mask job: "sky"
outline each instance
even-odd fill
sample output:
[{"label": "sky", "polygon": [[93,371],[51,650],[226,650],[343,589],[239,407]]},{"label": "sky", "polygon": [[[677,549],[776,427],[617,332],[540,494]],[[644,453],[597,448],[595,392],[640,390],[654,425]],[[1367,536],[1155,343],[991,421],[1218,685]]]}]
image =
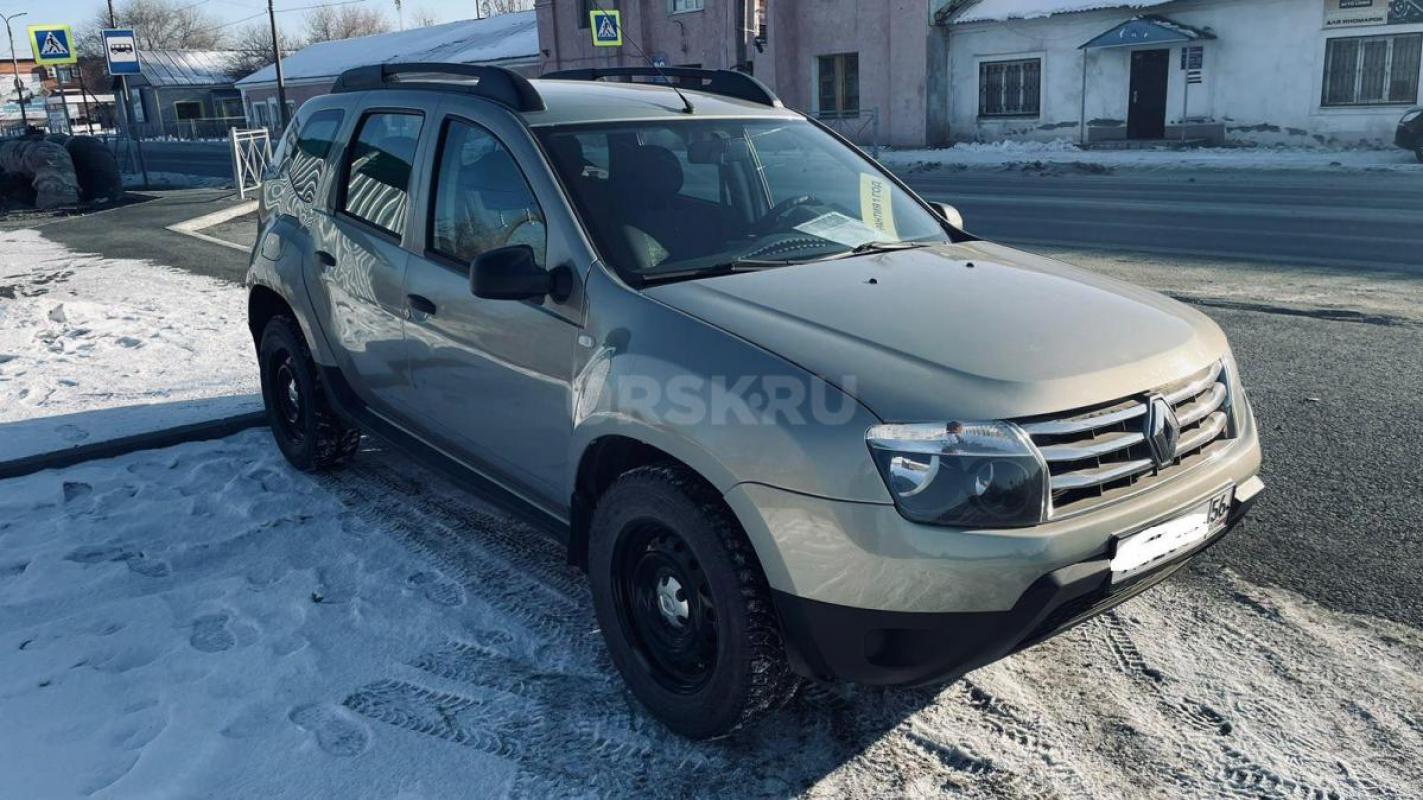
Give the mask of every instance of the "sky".
[{"label": "sky", "polygon": [[[25,33],[25,26],[36,24],[68,24],[77,28],[86,26],[99,10],[105,8],[104,0],[0,0],[0,17],[26,11],[28,15],[12,21],[17,57],[26,58],[30,55]],[[247,17],[254,17],[247,22],[265,20],[266,0],[192,0],[221,23],[234,23]],[[415,9],[428,9],[443,23],[475,16],[475,0],[403,0],[407,19]],[[275,0],[279,25],[283,30],[300,31],[305,11],[281,13],[283,8],[294,9],[308,7],[324,0]],[[396,14],[393,0],[362,0],[367,7],[378,8],[394,23]],[[9,58],[8,42],[0,38],[0,53]],[[232,25],[237,28],[247,23]]]}]

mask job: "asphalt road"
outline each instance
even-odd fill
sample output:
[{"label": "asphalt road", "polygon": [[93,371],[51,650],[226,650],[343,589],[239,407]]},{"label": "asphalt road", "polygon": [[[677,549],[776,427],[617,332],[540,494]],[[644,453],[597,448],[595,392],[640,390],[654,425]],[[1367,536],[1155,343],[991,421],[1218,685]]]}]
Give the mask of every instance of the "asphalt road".
[{"label": "asphalt road", "polygon": [[[142,149],[145,165],[149,171],[176,173],[205,177],[214,177],[231,179],[233,175],[230,151],[225,144],[216,142],[143,142]],[[132,166],[125,164],[126,171],[137,171]]]},{"label": "asphalt road", "polygon": [[1105,175],[1083,174],[1072,166],[1050,165],[1041,170],[964,170],[908,171],[902,176],[926,198],[953,204],[963,213],[970,233],[1014,244],[1120,250],[1168,255],[1248,260],[1279,264],[1402,270],[1423,275],[1423,181],[1415,174],[1334,171],[1285,173],[1262,171],[1119,172]]}]

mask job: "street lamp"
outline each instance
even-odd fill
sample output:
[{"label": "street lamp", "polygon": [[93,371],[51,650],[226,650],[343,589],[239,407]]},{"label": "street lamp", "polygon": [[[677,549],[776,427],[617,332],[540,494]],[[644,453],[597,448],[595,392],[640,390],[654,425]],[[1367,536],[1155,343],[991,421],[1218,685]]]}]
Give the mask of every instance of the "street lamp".
[{"label": "street lamp", "polygon": [[28,127],[26,100],[24,94],[24,86],[21,82],[18,61],[14,45],[13,34],[10,24],[11,20],[26,16],[28,12],[19,12],[14,14],[3,17],[6,27],[10,50],[14,83],[18,102],[21,110],[22,125],[27,131]]}]

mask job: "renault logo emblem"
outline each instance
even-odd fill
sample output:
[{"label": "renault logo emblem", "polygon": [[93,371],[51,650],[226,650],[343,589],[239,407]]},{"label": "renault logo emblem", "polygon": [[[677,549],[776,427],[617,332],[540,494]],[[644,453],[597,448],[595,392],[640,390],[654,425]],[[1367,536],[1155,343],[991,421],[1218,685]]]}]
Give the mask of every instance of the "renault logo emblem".
[{"label": "renault logo emblem", "polygon": [[1171,405],[1161,396],[1150,397],[1146,426],[1146,435],[1153,459],[1158,468],[1171,464],[1175,459],[1180,438],[1180,424]]}]

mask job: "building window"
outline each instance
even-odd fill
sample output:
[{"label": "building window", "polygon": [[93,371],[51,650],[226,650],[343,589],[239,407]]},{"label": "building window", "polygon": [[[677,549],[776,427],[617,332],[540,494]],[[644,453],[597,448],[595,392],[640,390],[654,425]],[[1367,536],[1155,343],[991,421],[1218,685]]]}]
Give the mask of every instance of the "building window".
[{"label": "building window", "polygon": [[579,11],[578,26],[580,28],[586,29],[590,27],[591,21],[590,12],[597,10],[616,10],[619,5],[618,0],[581,0],[578,4]]},{"label": "building window", "polygon": [[857,117],[860,111],[858,53],[819,56],[817,62],[818,103],[817,112],[820,117],[831,118]]},{"label": "building window", "polygon": [[669,13],[675,14],[680,13],[696,11],[700,11],[704,9],[704,0],[668,0],[669,4]]},{"label": "building window", "polygon": [[1327,41],[1322,104],[1326,106],[1378,105],[1383,104],[1413,104],[1418,99],[1420,56],[1423,51],[1423,33],[1385,36],[1336,38]]},{"label": "building window", "polygon": [[175,116],[178,121],[184,121],[201,119],[203,116],[202,104],[197,101],[179,101],[174,103]]},{"label": "building window", "polygon": [[980,96],[979,117],[1005,116],[1035,117],[1040,115],[1041,59],[1022,59],[1021,60],[984,62],[980,63]]}]

